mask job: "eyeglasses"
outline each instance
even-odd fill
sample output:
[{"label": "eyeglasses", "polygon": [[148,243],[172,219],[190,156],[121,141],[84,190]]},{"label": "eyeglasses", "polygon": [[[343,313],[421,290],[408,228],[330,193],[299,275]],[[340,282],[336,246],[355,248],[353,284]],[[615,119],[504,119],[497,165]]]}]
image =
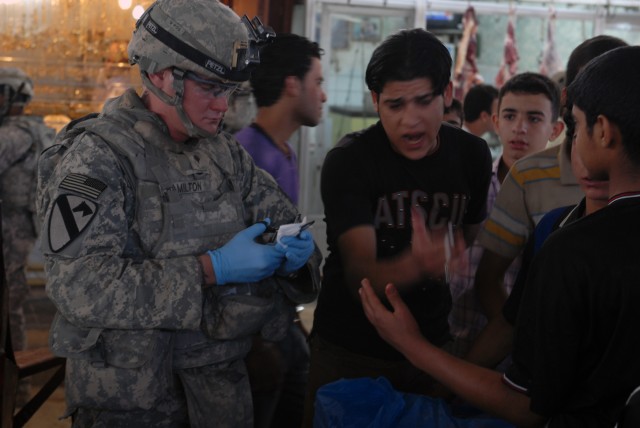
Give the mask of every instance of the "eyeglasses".
[{"label": "eyeglasses", "polygon": [[184,75],[185,78],[197,83],[197,87],[204,93],[209,96],[214,98],[229,97],[239,86],[239,84],[229,84],[218,81],[205,79],[192,72],[186,72]]}]

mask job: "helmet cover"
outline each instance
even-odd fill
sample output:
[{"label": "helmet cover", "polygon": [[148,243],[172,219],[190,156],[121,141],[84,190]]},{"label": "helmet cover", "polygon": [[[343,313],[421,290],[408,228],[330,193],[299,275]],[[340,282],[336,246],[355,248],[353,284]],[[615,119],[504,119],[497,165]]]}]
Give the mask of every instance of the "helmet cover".
[{"label": "helmet cover", "polygon": [[29,102],[34,97],[33,83],[31,79],[22,69],[14,67],[0,67],[0,85],[3,89],[1,94],[4,95],[3,103],[9,101],[14,105],[23,105]]},{"label": "helmet cover", "polygon": [[147,73],[153,73],[173,66],[186,71],[191,71],[209,79],[236,82],[248,80],[250,71],[238,61],[242,56],[242,52],[248,48],[249,38],[247,29],[239,17],[227,6],[216,0],[158,0],[148,9],[138,21],[128,48],[128,53],[131,64],[138,64],[141,70]]}]

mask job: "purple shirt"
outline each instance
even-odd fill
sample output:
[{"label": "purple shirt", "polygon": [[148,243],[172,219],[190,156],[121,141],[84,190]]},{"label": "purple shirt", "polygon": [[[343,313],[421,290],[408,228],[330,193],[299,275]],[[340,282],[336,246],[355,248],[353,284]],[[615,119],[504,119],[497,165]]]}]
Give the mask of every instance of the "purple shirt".
[{"label": "purple shirt", "polygon": [[252,157],[256,165],[271,174],[282,189],[290,198],[294,204],[298,204],[299,182],[299,176],[297,164],[297,158],[292,148],[287,142],[286,144],[289,149],[289,155],[287,155],[280,150],[273,141],[259,126],[254,123],[244,128],[236,133],[235,137],[239,143],[243,146]]}]

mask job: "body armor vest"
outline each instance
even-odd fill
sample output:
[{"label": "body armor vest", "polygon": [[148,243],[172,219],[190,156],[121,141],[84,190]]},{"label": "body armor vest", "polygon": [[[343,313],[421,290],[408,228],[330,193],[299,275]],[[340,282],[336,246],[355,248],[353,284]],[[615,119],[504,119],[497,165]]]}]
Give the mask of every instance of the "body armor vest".
[{"label": "body armor vest", "polygon": [[[244,211],[240,179],[234,169],[239,162],[229,143],[223,140],[178,146],[155,124],[136,119],[130,110],[121,117],[90,117],[71,123],[59,137],[59,144],[46,151],[40,166],[40,175],[46,177],[81,134],[87,133],[99,136],[114,153],[135,197],[134,207],[130,207],[129,241],[139,244],[126,249],[122,257],[157,259],[194,255],[223,245],[252,220]],[[55,353],[69,358],[66,369],[76,377],[85,378],[89,384],[70,387],[67,393],[70,403],[76,406],[121,409],[150,408],[163,393],[173,369],[196,367],[242,358],[251,347],[251,335],[261,332],[267,339],[278,340],[284,336],[294,310],[279,285],[279,279],[272,277],[255,284],[235,284],[208,288],[203,291],[202,330],[192,331],[86,329],[77,327],[57,315],[50,340]],[[94,396],[90,385],[110,384],[118,396]],[[126,388],[127,384],[145,384],[146,379],[148,390],[141,392]],[[47,191],[41,191],[43,207],[50,206]],[[204,144],[217,144],[215,154]],[[46,187],[46,183],[39,182],[39,186]]]}]

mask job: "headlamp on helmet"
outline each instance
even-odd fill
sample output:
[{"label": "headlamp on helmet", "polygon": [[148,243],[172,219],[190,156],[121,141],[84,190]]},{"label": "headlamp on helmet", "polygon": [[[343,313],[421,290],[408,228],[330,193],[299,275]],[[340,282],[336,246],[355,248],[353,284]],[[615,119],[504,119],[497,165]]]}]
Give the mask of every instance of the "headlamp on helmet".
[{"label": "headlamp on helmet", "polygon": [[260,49],[264,44],[269,43],[277,36],[272,28],[264,25],[256,15],[251,22],[245,14],[241,20],[247,29],[249,38],[249,42],[245,45],[238,41],[234,46],[234,57],[233,62],[239,70],[247,68],[252,68],[256,66],[260,63]]}]

